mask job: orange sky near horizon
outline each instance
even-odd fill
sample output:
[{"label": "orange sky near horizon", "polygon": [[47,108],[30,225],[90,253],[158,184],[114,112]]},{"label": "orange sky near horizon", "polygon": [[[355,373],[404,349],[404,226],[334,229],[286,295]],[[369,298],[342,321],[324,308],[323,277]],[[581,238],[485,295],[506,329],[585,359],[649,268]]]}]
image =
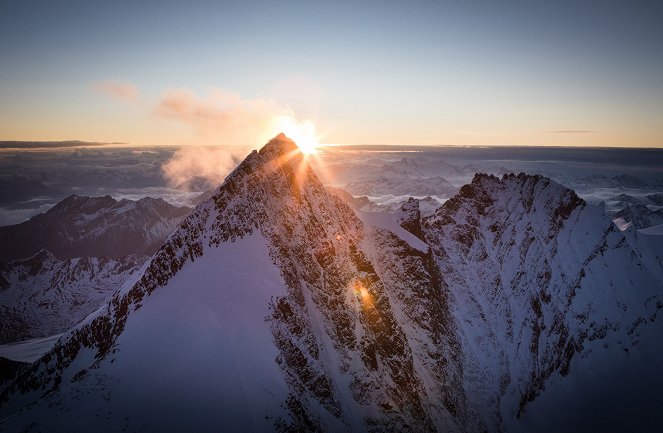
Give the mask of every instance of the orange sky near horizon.
[{"label": "orange sky near horizon", "polygon": [[278,119],[288,118],[298,124],[313,123],[324,144],[577,146],[606,147],[663,147],[663,22],[659,3],[601,2],[504,2],[344,2],[211,2],[193,7],[182,2],[136,3],[41,2],[25,1],[4,3],[0,10],[0,140],[125,142],[134,145],[169,145],[212,144],[256,146],[279,132]]},{"label": "orange sky near horizon", "polygon": [[[626,147],[663,148],[663,133],[659,131],[630,131],[614,127],[603,130],[544,130],[533,128],[512,129],[490,128],[460,131],[440,128],[438,132],[430,132],[431,128],[426,128],[424,133],[415,128],[411,130],[363,131],[349,125],[342,131],[337,128],[326,130],[324,121],[315,123],[320,136],[319,143],[333,145],[413,145],[542,146],[605,147]],[[201,136],[193,128],[173,122],[164,122],[138,115],[133,118],[126,113],[120,113],[114,123],[107,118],[103,121],[95,121],[87,116],[81,120],[64,121],[57,117],[48,119],[28,121],[21,124],[5,125],[0,119],[0,141],[60,141],[77,140],[89,142],[118,143],[139,146],[166,145],[215,145],[237,144],[260,147],[264,140],[281,132],[278,126],[262,134],[258,131],[247,131],[242,142],[224,140],[224,136],[211,134]]]}]

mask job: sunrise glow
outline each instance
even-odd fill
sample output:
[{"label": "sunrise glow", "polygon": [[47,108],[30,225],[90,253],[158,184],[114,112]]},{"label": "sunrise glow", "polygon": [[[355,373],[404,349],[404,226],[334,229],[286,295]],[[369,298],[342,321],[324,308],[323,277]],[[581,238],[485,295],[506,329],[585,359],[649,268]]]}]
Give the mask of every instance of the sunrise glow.
[{"label": "sunrise glow", "polygon": [[315,125],[309,120],[300,122],[291,116],[281,116],[277,123],[277,128],[294,141],[304,155],[308,155],[317,153],[317,148],[319,144],[319,137],[316,131]]},{"label": "sunrise glow", "polygon": [[178,431],[279,432],[287,431],[492,432],[663,431],[663,313],[663,178],[663,1],[332,1],[20,1],[0,2],[0,378],[0,432]]}]

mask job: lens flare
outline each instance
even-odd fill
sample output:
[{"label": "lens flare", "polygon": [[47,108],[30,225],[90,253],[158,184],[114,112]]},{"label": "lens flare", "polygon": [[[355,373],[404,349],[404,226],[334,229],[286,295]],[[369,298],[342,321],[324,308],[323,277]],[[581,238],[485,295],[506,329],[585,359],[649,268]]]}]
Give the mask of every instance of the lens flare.
[{"label": "lens flare", "polygon": [[283,116],[278,119],[277,125],[278,129],[295,142],[303,154],[308,155],[317,153],[318,137],[315,126],[311,121],[305,121],[301,122],[289,116]]},{"label": "lens flare", "polygon": [[354,288],[354,292],[357,297],[362,303],[366,307],[372,306],[372,297],[370,293],[366,287],[358,279],[353,282]]}]

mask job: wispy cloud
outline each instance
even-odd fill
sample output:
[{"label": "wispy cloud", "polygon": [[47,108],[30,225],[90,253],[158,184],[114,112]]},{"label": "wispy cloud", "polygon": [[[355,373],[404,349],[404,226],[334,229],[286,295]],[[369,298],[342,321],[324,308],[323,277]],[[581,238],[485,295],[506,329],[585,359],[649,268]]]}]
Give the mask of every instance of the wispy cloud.
[{"label": "wispy cloud", "polygon": [[136,87],[131,83],[115,81],[111,80],[101,82],[94,84],[94,89],[114,99],[124,102],[137,102],[140,98],[140,93]]},{"label": "wispy cloud", "polygon": [[153,114],[161,119],[175,121],[188,126],[194,131],[197,145],[181,147],[162,167],[164,174],[170,185],[181,188],[194,188],[199,185],[201,179],[214,186],[220,184],[228,173],[253,149],[262,145],[279,132],[279,127],[284,124],[284,118],[297,123],[294,114],[287,108],[271,100],[257,99],[244,99],[237,94],[218,88],[212,88],[202,97],[187,89],[175,89],[165,92],[153,107]]},{"label": "wispy cloud", "polygon": [[291,111],[273,101],[260,99],[242,99],[238,94],[218,88],[212,88],[202,97],[187,89],[175,89],[164,92],[153,108],[153,113],[161,119],[174,120],[180,123],[191,127],[196,132],[198,143],[230,145],[255,146],[280,131],[275,131],[281,117],[295,117]]},{"label": "wispy cloud", "polygon": [[202,96],[189,89],[183,88],[166,90],[155,100],[150,100],[141,96],[140,92],[132,84],[107,81],[94,86],[95,88],[115,100],[125,103],[133,103],[140,101],[147,114],[161,122],[173,123],[187,127],[191,130],[191,144],[182,147],[162,167],[163,172],[170,185],[180,188],[186,188],[196,184],[199,188],[201,178],[213,186],[221,183],[225,177],[251,150],[264,144],[280,132],[284,125],[290,125],[298,128],[307,122],[298,120],[290,109],[272,100],[256,98],[242,98],[239,94],[220,88],[211,88]]}]

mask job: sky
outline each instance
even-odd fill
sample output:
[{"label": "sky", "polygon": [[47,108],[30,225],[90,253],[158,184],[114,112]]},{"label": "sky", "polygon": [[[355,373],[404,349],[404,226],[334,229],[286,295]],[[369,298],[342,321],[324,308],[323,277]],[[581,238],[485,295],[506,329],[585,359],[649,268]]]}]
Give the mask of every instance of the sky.
[{"label": "sky", "polygon": [[343,1],[236,1],[191,2],[179,1],[63,1],[1,0],[0,5],[0,140],[78,140],[128,143],[137,145],[242,144],[275,135],[284,123],[315,126],[321,142],[330,144],[521,145],[663,147],[663,3],[655,1]]}]

